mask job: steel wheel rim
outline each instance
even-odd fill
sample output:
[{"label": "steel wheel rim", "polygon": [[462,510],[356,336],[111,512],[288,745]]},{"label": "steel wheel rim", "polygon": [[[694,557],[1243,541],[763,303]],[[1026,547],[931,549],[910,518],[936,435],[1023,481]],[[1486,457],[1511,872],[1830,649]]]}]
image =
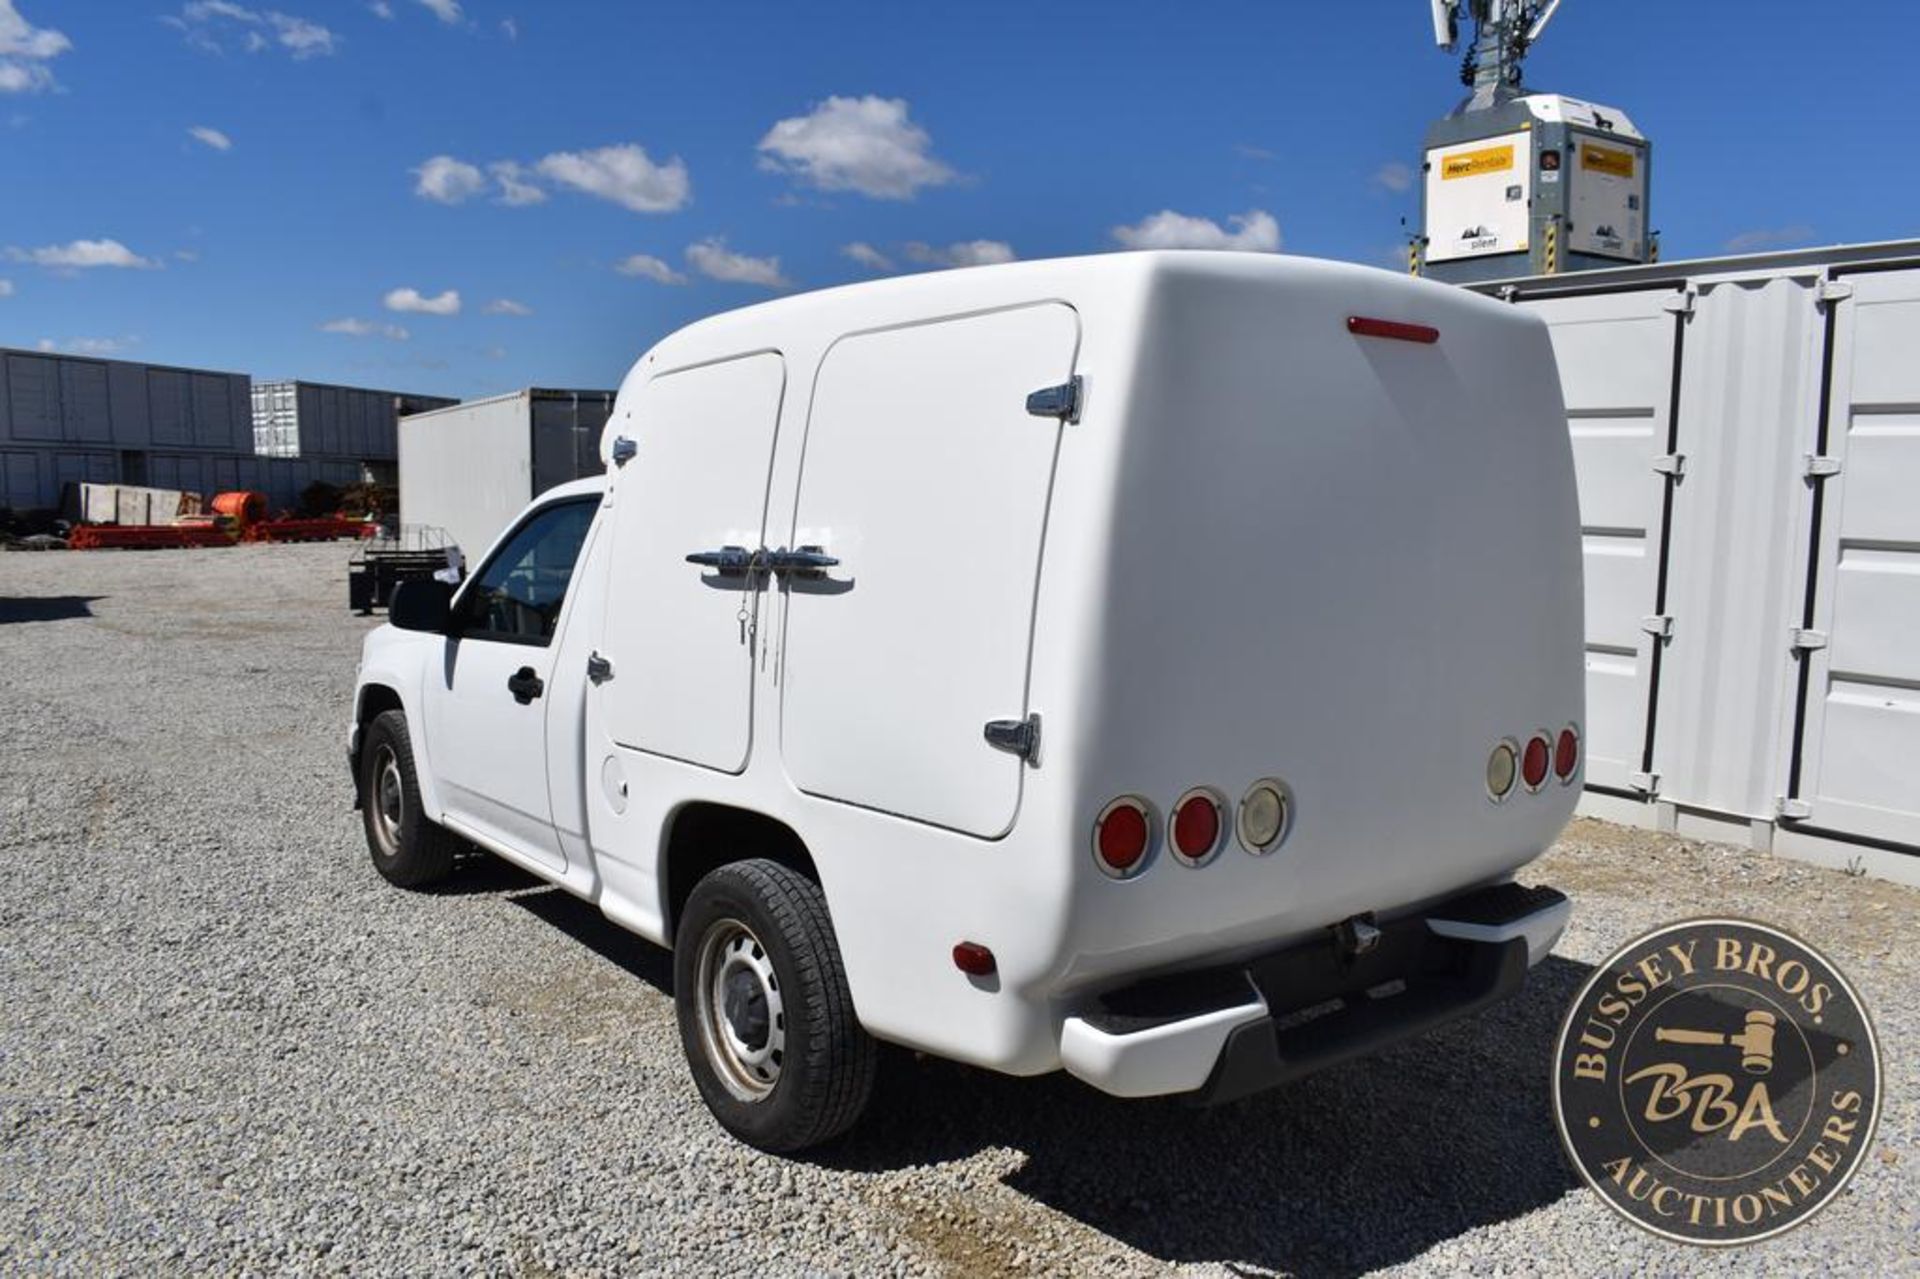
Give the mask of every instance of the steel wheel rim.
[{"label": "steel wheel rim", "polygon": [[391,747],[383,744],[376,750],[374,786],[367,802],[375,838],[383,854],[392,857],[399,851],[400,831],[404,816],[404,785],[396,754]]},{"label": "steel wheel rim", "polygon": [[780,1080],[785,1048],[784,1004],[771,956],[752,930],[736,919],[723,919],[711,924],[700,941],[695,993],[699,1026],[705,1055],[729,1093],[742,1101],[757,1102],[768,1096]]}]

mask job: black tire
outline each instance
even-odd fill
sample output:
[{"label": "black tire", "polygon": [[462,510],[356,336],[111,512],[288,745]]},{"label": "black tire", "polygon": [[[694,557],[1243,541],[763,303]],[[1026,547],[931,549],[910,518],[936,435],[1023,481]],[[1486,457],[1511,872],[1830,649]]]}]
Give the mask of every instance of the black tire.
[{"label": "black tire", "polygon": [[[757,859],[728,864],[706,875],[693,889],[675,933],[675,990],[679,1029],[693,1078],[706,1104],[725,1129],[745,1143],[770,1153],[791,1153],[827,1142],[854,1126],[867,1104],[874,1084],[877,1046],[858,1023],[824,897],[819,885],[779,863]],[[758,1051],[770,1054],[763,1064],[746,1064]]]},{"label": "black tire", "polygon": [[426,818],[421,801],[406,718],[398,709],[381,712],[367,727],[360,756],[363,829],[374,867],[388,881],[400,887],[419,888],[444,880],[451,872],[460,839]]}]

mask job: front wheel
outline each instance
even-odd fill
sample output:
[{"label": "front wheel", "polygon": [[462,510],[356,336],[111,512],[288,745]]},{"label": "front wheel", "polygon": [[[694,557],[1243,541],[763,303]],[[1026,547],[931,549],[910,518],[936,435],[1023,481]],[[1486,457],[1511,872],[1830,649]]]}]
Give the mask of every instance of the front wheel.
[{"label": "front wheel", "polygon": [[823,1143],[855,1124],[872,1093],[876,1046],[857,1022],[823,893],[810,879],[772,861],[752,860],[725,865],[704,877],[694,888],[676,930],[675,991],[679,1030],[695,1083],[712,1113],[731,1134],[761,1150],[785,1154]]},{"label": "front wheel", "polygon": [[361,790],[363,822],[367,844],[375,869],[390,882],[401,887],[422,887],[444,879],[450,874],[460,842],[456,836],[427,819],[422,808],[406,718],[399,709],[380,713],[367,727],[361,754]]}]

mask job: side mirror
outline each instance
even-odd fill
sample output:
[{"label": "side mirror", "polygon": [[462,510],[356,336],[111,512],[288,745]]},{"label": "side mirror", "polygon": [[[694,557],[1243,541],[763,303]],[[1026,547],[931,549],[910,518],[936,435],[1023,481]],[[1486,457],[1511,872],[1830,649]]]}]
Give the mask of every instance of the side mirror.
[{"label": "side mirror", "polygon": [[450,630],[451,604],[455,588],[444,581],[416,579],[400,583],[395,588],[389,604],[388,622],[399,629],[444,634]]}]

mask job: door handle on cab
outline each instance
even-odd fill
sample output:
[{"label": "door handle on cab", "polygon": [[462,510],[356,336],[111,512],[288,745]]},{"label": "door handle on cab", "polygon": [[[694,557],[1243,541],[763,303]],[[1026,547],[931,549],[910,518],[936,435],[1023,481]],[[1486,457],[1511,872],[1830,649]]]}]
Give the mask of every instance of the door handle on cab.
[{"label": "door handle on cab", "polygon": [[507,687],[518,703],[524,705],[541,696],[544,690],[544,683],[531,666],[523,666],[507,679]]}]

